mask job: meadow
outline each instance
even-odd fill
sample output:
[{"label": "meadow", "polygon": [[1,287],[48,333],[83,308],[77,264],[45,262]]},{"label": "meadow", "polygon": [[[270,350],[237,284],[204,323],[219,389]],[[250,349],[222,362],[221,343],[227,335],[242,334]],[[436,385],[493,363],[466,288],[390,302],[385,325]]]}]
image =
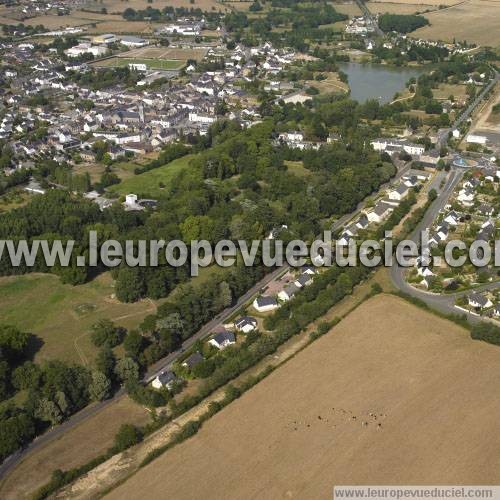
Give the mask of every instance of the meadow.
[{"label": "meadow", "polygon": [[129,193],[135,193],[141,197],[152,198],[158,197],[177,175],[182,172],[188,170],[190,161],[194,155],[187,155],[161,167],[149,171],[129,178],[118,184],[110,187],[108,191],[121,195],[125,195]]},{"label": "meadow", "polygon": [[49,274],[32,274],[0,278],[0,316],[2,324],[12,324],[35,335],[38,339],[34,351],[36,361],[55,359],[89,365],[96,354],[96,349],[91,342],[89,333],[92,325],[102,318],[108,318],[127,328],[136,328],[145,316],[154,312],[156,307],[152,301],[145,300],[132,304],[119,303],[114,297],[114,283],[109,273],[104,273],[86,284],[75,286],[62,284],[57,276]]}]

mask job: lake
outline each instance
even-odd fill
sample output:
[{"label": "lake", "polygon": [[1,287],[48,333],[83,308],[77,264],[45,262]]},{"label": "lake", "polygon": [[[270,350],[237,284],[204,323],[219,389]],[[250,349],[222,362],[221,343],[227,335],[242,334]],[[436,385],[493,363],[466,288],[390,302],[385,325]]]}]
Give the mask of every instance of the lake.
[{"label": "lake", "polygon": [[348,75],[348,82],[351,89],[351,98],[362,103],[370,99],[376,99],[381,103],[387,103],[392,101],[395,93],[400,92],[404,89],[408,80],[413,77],[417,77],[427,70],[420,68],[397,67],[372,64],[365,64],[350,62],[348,63],[339,63],[339,68]]}]

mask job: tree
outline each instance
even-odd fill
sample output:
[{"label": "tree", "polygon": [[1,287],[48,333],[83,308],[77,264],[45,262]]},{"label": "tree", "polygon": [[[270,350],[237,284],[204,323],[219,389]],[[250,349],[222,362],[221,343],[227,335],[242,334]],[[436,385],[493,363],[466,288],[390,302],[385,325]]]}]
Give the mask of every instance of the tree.
[{"label": "tree", "polygon": [[26,361],[23,365],[19,366],[13,371],[12,376],[12,384],[17,390],[36,389],[40,387],[42,372],[39,366],[35,364],[30,361]]},{"label": "tree", "polygon": [[28,333],[20,331],[19,329],[11,325],[2,325],[0,328],[0,347],[3,355],[10,361],[19,361],[25,354],[31,335]]},{"label": "tree", "polygon": [[119,270],[115,285],[116,298],[122,302],[134,302],[140,299],[144,293],[144,283],[139,269],[125,266]]},{"label": "tree", "polygon": [[8,410],[3,412],[0,418],[0,460],[2,460],[11,454],[33,438],[35,434],[35,427],[33,419],[25,413],[18,410]]},{"label": "tree", "polygon": [[91,340],[98,347],[105,345],[112,347],[119,345],[123,340],[125,329],[121,327],[117,327],[113,322],[107,319],[102,319],[92,326]]},{"label": "tree", "polygon": [[430,189],[428,195],[428,200],[432,202],[433,201],[437,198],[437,193],[435,189]]},{"label": "tree", "polygon": [[35,411],[35,416],[41,420],[49,422],[51,425],[55,425],[59,423],[63,420],[63,415],[59,407],[51,400],[47,398],[43,398],[39,400],[39,401]]},{"label": "tree", "polygon": [[114,447],[117,452],[122,451],[138,443],[142,440],[142,435],[139,429],[135,426],[131,424],[122,424],[115,437],[114,443]]},{"label": "tree", "polygon": [[111,393],[111,383],[104,373],[95,370],[92,374],[92,381],[89,387],[89,392],[90,398],[94,401],[101,401],[110,397]]},{"label": "tree", "polygon": [[114,353],[108,345],[104,345],[100,350],[96,358],[96,366],[97,370],[103,373],[107,377],[111,379],[113,377],[116,360]]},{"label": "tree", "polygon": [[123,343],[125,351],[129,357],[134,358],[138,358],[143,349],[144,345],[144,339],[140,333],[136,330],[130,330],[126,336]]},{"label": "tree", "polygon": [[138,380],[139,376],[139,367],[137,363],[130,357],[126,357],[119,360],[116,364],[115,369],[115,373],[119,380],[123,383],[131,380],[134,381]]}]

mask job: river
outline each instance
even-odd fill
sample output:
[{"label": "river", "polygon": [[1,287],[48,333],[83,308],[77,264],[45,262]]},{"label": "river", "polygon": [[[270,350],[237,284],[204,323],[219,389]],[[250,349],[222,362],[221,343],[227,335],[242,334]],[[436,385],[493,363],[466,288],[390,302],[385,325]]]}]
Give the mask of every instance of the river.
[{"label": "river", "polygon": [[403,90],[408,80],[413,77],[417,77],[427,71],[422,68],[415,68],[388,66],[377,64],[365,64],[351,62],[347,63],[339,63],[339,69],[348,75],[348,82],[351,89],[351,98],[361,103],[371,99],[376,99],[381,103],[387,103],[392,101],[395,93]]}]

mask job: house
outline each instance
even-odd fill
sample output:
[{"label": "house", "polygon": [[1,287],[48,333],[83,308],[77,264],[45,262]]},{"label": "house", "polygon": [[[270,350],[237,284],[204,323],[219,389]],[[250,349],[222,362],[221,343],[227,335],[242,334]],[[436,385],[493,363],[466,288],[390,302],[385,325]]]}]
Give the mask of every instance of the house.
[{"label": "house", "polygon": [[436,166],[440,159],[440,156],[438,151],[434,150],[430,150],[430,151],[425,152],[419,156],[419,161],[424,164],[432,166]]},{"label": "house", "polygon": [[403,183],[401,183],[395,190],[391,191],[388,195],[389,199],[399,201],[403,200],[409,193],[409,188]]},{"label": "house", "polygon": [[174,383],[177,379],[176,375],[172,371],[168,370],[164,370],[158,374],[154,380],[153,379],[152,385],[155,389],[159,389],[166,388],[170,390],[173,386]]},{"label": "house", "polygon": [[371,141],[372,148],[376,151],[382,152],[386,152],[391,155],[396,153],[405,152],[410,155],[421,156],[425,151],[425,147],[421,145],[408,142],[403,140],[387,138],[379,138]]},{"label": "house", "polygon": [[496,304],[493,310],[493,316],[497,318],[500,317],[500,304]]},{"label": "house", "polygon": [[369,221],[370,222],[380,223],[388,217],[393,210],[393,207],[383,202],[379,202],[372,211],[366,214]]},{"label": "house", "polygon": [[356,223],[355,223],[358,228],[361,229],[365,229],[368,227],[369,223],[369,222],[368,218],[366,214],[362,214]]},{"label": "house", "polygon": [[236,343],[235,337],[233,333],[228,331],[224,331],[218,333],[208,341],[209,344],[215,347],[219,350],[222,350],[231,345]]},{"label": "house", "polygon": [[491,307],[493,304],[486,296],[480,293],[472,293],[467,297],[468,299],[468,304],[473,307],[478,309],[482,309]]},{"label": "house", "polygon": [[458,215],[455,211],[450,211],[443,220],[445,222],[449,225],[452,226],[457,226],[460,221],[460,217]]},{"label": "house", "polygon": [[181,366],[182,366],[191,370],[192,368],[202,362],[204,359],[201,353],[197,351],[196,352],[187,357],[182,363]]},{"label": "house", "polygon": [[494,212],[494,208],[491,205],[484,203],[477,208],[477,210],[481,215],[486,216],[492,216]]},{"label": "house", "polygon": [[311,276],[316,274],[316,271],[314,267],[312,266],[303,266],[301,270],[302,272],[302,274],[307,274]]},{"label": "house", "polygon": [[255,330],[257,327],[257,321],[254,317],[245,316],[240,318],[235,321],[235,326],[238,330],[243,332],[244,333],[248,333],[251,331]]},{"label": "house", "polygon": [[475,194],[473,190],[469,188],[461,189],[457,197],[457,201],[461,203],[464,206],[469,207],[473,205],[473,201],[475,197]]},{"label": "house", "polygon": [[260,296],[253,301],[253,307],[259,312],[267,312],[278,308],[279,306],[278,302],[274,297],[264,296]]},{"label": "house", "polygon": [[306,273],[302,273],[294,282],[295,286],[299,288],[304,288],[302,287],[308,286],[313,283],[313,279],[311,275]]},{"label": "house", "polygon": [[299,287],[292,283],[286,287],[278,293],[278,297],[280,300],[287,301],[291,300],[297,293],[300,289]]}]

